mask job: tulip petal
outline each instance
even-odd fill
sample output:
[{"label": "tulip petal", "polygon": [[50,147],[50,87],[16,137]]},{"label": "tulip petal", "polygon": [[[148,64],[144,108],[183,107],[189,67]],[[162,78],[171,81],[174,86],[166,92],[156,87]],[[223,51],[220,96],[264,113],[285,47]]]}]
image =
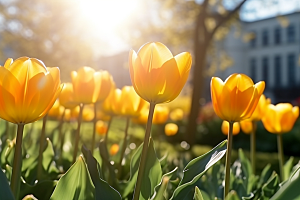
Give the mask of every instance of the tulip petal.
[{"label": "tulip petal", "polygon": [[17,123],[17,121],[14,116],[18,115],[17,114],[15,111],[15,99],[12,94],[9,93],[5,88],[0,85],[0,95],[1,93],[0,100],[0,118],[1,118],[13,123]]},{"label": "tulip petal", "polygon": [[211,97],[213,105],[213,107],[216,113],[220,118],[225,120],[225,116],[223,115],[222,110],[221,98],[224,85],[224,83],[220,78],[216,77],[212,77],[210,87],[211,85]]}]

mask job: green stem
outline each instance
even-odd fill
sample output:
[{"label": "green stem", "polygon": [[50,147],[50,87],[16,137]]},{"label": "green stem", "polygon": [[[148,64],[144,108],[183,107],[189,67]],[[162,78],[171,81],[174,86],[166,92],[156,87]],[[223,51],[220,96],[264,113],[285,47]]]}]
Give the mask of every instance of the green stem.
[{"label": "green stem", "polygon": [[63,149],[64,141],[63,142],[64,135],[62,131],[62,127],[63,127],[64,120],[66,109],[64,108],[63,112],[60,118],[58,127],[59,139],[58,141],[60,141],[60,157],[61,157]]},{"label": "green stem", "polygon": [[73,155],[73,162],[71,163],[75,163],[77,156],[78,148],[80,137],[80,131],[82,119],[82,115],[84,106],[84,104],[80,104],[80,109],[78,117],[78,121],[76,134],[75,139],[75,143]]},{"label": "green stem", "polygon": [[147,123],[145,136],[143,146],[141,158],[139,167],[137,180],[134,192],[134,196],[133,200],[139,200],[140,190],[141,190],[142,180],[144,173],[147,156],[149,142],[151,130],[153,115],[155,107],[155,104],[151,103],[150,104],[148,119]]},{"label": "green stem", "polygon": [[256,152],[256,122],[254,121],[252,121],[252,125],[253,129],[250,135],[250,151],[251,157],[252,171],[255,176],[256,164],[255,156]]},{"label": "green stem", "polygon": [[108,125],[104,140],[107,145],[107,143],[109,130],[110,130],[111,125],[113,118],[113,116],[111,116],[109,122],[108,120]]},{"label": "green stem", "polygon": [[[113,116],[111,116],[108,122],[108,126],[106,131],[105,136],[103,141],[105,150],[103,151],[108,152],[107,143],[108,138],[108,134],[110,129],[113,118]],[[103,176],[105,176],[106,172],[105,174],[107,167],[106,169],[106,165],[103,165],[102,170]],[[104,155],[108,156],[107,157],[107,158],[109,162],[109,155],[108,153]],[[107,181],[108,179],[109,181],[110,177],[108,172],[108,176]]]},{"label": "green stem", "polygon": [[18,124],[17,134],[15,150],[13,163],[13,167],[11,181],[11,189],[15,197],[15,199],[19,199],[19,194],[21,177],[22,159],[22,142],[23,136],[24,124]]},{"label": "green stem", "polygon": [[94,151],[95,145],[95,141],[96,131],[97,115],[97,103],[94,103],[94,116],[93,125],[93,129],[92,144],[91,150],[92,156]]},{"label": "green stem", "polygon": [[122,147],[120,159],[118,167],[118,176],[117,176],[120,180],[122,167],[122,162],[125,152],[127,144],[126,145],[127,141],[128,130],[130,122],[130,118],[128,117],[127,116],[126,122],[125,133]]},{"label": "green stem", "polygon": [[39,155],[38,160],[37,177],[38,180],[41,180],[42,172],[43,172],[42,167],[43,153],[45,141],[45,134],[47,118],[48,115],[45,115],[43,119],[43,123],[41,133],[40,140]]},{"label": "green stem", "polygon": [[224,198],[225,200],[227,195],[228,195],[230,187],[230,171],[231,159],[232,143],[233,127],[233,123],[235,122],[229,122],[229,130],[228,134],[227,149],[226,157],[225,170],[225,183],[224,194]]},{"label": "green stem", "polygon": [[278,152],[279,163],[280,171],[281,178],[282,180],[281,179],[282,182],[285,181],[284,171],[283,168],[284,164],[284,160],[283,147],[282,134],[277,134],[277,138]]},{"label": "green stem", "polygon": [[9,129],[10,131],[9,126],[9,122],[8,121],[4,122],[6,123],[6,139],[9,139]]}]

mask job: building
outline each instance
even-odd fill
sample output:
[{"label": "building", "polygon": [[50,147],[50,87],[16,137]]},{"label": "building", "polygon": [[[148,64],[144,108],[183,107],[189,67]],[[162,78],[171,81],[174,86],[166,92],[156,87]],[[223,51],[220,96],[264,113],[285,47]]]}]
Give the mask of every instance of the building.
[{"label": "building", "polygon": [[[217,72],[216,75],[220,76],[223,80],[233,73],[244,73],[251,77],[255,83],[263,79],[266,83],[265,96],[272,98],[272,103],[285,102],[291,102],[300,97],[300,12],[294,12],[296,13],[288,14],[283,16],[270,18],[251,22],[241,22],[242,37],[236,37],[234,28],[223,41],[218,46],[225,50],[228,55],[234,60],[234,64],[225,70]],[[246,42],[244,37],[248,35],[251,38]]]}]

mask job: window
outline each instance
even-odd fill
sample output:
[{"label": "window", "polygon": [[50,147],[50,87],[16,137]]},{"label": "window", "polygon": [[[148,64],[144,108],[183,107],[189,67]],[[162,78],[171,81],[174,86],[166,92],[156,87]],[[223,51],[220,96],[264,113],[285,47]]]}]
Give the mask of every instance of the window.
[{"label": "window", "polygon": [[278,45],[279,44],[281,43],[281,31],[280,27],[276,27],[278,28],[275,28],[274,33],[274,44]]},{"label": "window", "polygon": [[291,86],[295,86],[296,82],[296,69],[295,54],[288,54],[287,59],[288,75],[288,85]]},{"label": "window", "polygon": [[293,25],[289,25],[287,28],[287,41],[288,43],[292,43],[295,42],[295,26]]},{"label": "window", "polygon": [[253,58],[251,59],[250,60],[250,76],[255,83],[257,81],[256,72],[256,60],[257,59]]},{"label": "window", "polygon": [[269,61],[268,57],[263,57],[262,62],[262,73],[263,79],[265,82],[267,88],[268,86],[269,80],[268,76],[269,74]]},{"label": "window", "polygon": [[262,35],[262,46],[268,46],[269,40],[268,31],[267,30],[263,30]]},{"label": "window", "polygon": [[254,30],[251,34],[251,38],[249,42],[251,48],[257,47],[256,46],[256,33]]},{"label": "window", "polygon": [[277,86],[281,86],[281,72],[282,74],[281,70],[282,66],[281,61],[281,57],[282,56],[279,55],[275,56],[274,60],[275,70],[275,85]]}]

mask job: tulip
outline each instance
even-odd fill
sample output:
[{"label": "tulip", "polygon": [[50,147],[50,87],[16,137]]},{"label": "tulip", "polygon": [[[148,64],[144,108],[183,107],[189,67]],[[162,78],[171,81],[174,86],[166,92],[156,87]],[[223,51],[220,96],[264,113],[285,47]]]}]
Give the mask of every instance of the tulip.
[{"label": "tulip", "polygon": [[171,111],[170,115],[170,119],[174,121],[181,121],[183,119],[184,115],[184,113],[182,109],[181,108],[177,108],[175,109],[172,111]]},{"label": "tulip", "polygon": [[130,50],[129,57],[129,65],[131,80],[134,88],[139,95],[144,99],[150,103],[158,104],[159,103],[169,102],[173,100],[178,96],[187,80],[191,66],[192,61],[191,54],[187,52],[184,52],[173,57],[172,53],[170,51],[166,46],[158,42],[153,43],[147,43],[141,47],[137,54],[134,50]]},{"label": "tulip", "polygon": [[275,106],[276,105],[270,104],[268,105],[266,110],[264,111],[266,112],[262,120],[264,126],[270,133],[277,134],[278,153],[280,169],[281,177],[282,181],[285,181],[287,177],[284,176],[284,172],[283,168],[284,162],[284,157],[282,139],[282,134],[289,132],[293,127],[299,115],[299,107],[297,106],[293,107],[291,104],[287,103],[280,103]]},{"label": "tulip", "polygon": [[18,124],[18,128],[16,141],[16,145],[13,164],[13,169],[11,181],[11,188],[16,199],[19,199],[20,180],[22,161],[22,141],[24,125],[38,120],[44,117],[52,107],[60,92],[62,87],[60,83],[60,73],[59,69],[55,67],[51,68],[47,68],[42,61],[34,58],[22,57],[14,61],[10,57],[5,63],[4,67],[0,67],[0,118],[13,123]]},{"label": "tulip", "polygon": [[108,128],[106,123],[101,120],[98,120],[96,126],[97,133],[100,135],[105,135],[107,131],[107,127]]},{"label": "tulip", "polygon": [[242,130],[245,134],[251,134],[254,130],[254,126],[252,121],[247,119],[247,120],[240,121],[240,126]]},{"label": "tulip", "polygon": [[232,143],[232,139],[233,123],[238,122],[242,120],[250,118],[256,107],[258,103],[259,99],[263,92],[265,87],[265,82],[261,81],[254,85],[252,79],[246,75],[242,74],[232,74],[223,82],[220,78],[216,77],[212,77],[211,82],[211,97],[215,113],[222,119],[229,122],[229,130],[227,146],[226,162],[225,171],[225,177],[224,200],[229,192],[230,176],[230,166]]},{"label": "tulip", "polygon": [[51,117],[56,118],[60,118],[64,110],[64,109],[60,104],[58,100],[57,99],[50,110],[49,109],[48,116]]},{"label": "tulip", "polygon": [[260,121],[262,118],[264,116],[266,107],[271,103],[271,100],[268,98],[267,100],[264,94],[262,94],[256,107],[256,108],[253,113],[249,120],[254,121]]},{"label": "tulip", "polygon": [[172,136],[176,134],[177,134],[178,130],[178,128],[177,124],[173,123],[169,123],[165,125],[165,134],[168,136]]},{"label": "tulip", "polygon": [[[132,85],[139,96],[150,103],[149,113],[141,158],[138,173],[137,181],[134,192],[133,200],[139,200],[141,185],[145,167],[151,128],[154,109],[156,104],[173,101],[178,96],[187,80],[191,66],[192,61],[191,54],[187,52],[180,53],[174,57],[168,48],[160,42],[156,42],[154,43],[147,43],[141,47],[137,54],[135,51],[131,50],[129,54],[129,68]],[[150,197],[143,197],[147,199]]]},{"label": "tulip", "polygon": [[114,87],[114,82],[112,76],[108,73],[110,72],[104,71],[100,71],[100,87],[98,96],[97,101],[97,102],[101,102],[105,100],[108,96],[110,93],[111,89],[115,88]]},{"label": "tulip", "polygon": [[[225,121],[223,121],[222,124],[221,128],[222,132],[224,135],[228,135],[229,129],[229,122]],[[233,130],[232,134],[235,135],[239,134],[240,130],[240,126],[238,122],[235,122],[233,125]]]},{"label": "tulip", "polygon": [[75,102],[74,96],[73,87],[72,83],[65,83],[63,88],[59,96],[59,103],[64,107],[67,109],[72,109],[79,105],[79,103]]},{"label": "tulip", "polygon": [[258,103],[260,97],[264,90],[265,86],[264,81],[261,81],[254,85],[254,84],[250,77],[243,74],[233,74],[224,81],[217,77],[213,77],[211,80],[211,96],[213,104],[214,109],[217,115],[222,119],[231,122],[238,122],[245,119],[250,118],[256,107]]},{"label": "tulip", "polygon": [[117,144],[113,144],[111,147],[109,153],[110,151],[110,155],[112,155],[112,156],[118,153],[119,149],[119,145]]}]

